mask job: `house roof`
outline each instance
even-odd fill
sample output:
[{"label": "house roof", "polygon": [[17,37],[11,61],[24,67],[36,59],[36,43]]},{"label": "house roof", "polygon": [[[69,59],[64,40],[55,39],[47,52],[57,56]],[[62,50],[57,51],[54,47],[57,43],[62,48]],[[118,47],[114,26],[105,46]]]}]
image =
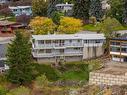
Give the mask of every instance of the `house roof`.
[{"label": "house roof", "polygon": [[26,25],[15,25],[11,27],[15,28],[26,27],[24,26]]},{"label": "house roof", "polygon": [[75,5],[73,4],[56,4],[56,7],[62,6],[66,6],[66,7]]},{"label": "house roof", "polygon": [[16,24],[16,22],[13,22],[5,20],[6,21],[0,21],[0,26],[4,26]]},{"label": "house roof", "polygon": [[10,9],[20,9],[31,8],[31,6],[9,6]]},{"label": "house roof", "polygon": [[119,31],[115,31],[113,32],[119,34],[123,35],[127,33],[127,30],[120,30]]},{"label": "house roof", "polygon": [[112,40],[118,40],[127,41],[127,33],[117,38],[112,38]]},{"label": "house roof", "polygon": [[94,39],[92,40],[97,39],[105,39],[104,35],[102,34],[55,34],[51,35],[32,35],[32,38],[36,40],[61,40],[64,39],[62,40],[69,39]]}]

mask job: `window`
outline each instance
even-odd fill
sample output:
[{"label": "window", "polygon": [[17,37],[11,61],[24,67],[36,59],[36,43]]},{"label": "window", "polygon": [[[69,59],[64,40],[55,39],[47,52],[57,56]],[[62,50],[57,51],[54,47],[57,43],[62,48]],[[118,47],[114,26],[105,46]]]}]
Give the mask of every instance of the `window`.
[{"label": "window", "polygon": [[51,53],[51,49],[47,49],[46,52],[47,53]]},{"label": "window", "polygon": [[80,42],[80,40],[77,41]]},{"label": "window", "polygon": [[14,12],[18,10],[16,9],[13,10]]},{"label": "window", "polygon": [[120,48],[115,47],[111,47],[111,51],[116,52],[120,52]]},{"label": "window", "polygon": [[69,40],[70,43],[72,43],[72,40]]},{"label": "window", "polygon": [[80,50],[80,48],[74,48],[74,50]]},{"label": "window", "polygon": [[84,40],[84,43],[87,43],[87,40]]},{"label": "window", "polygon": [[120,43],[118,42],[111,42],[111,45],[120,45]]},{"label": "window", "polygon": [[44,44],[44,41],[43,40],[39,40],[38,43],[39,44]]},{"label": "window", "polygon": [[115,55],[112,57],[119,58],[121,58],[119,56]]},{"label": "window", "polygon": [[32,42],[35,43],[35,39],[32,39]]},{"label": "window", "polygon": [[54,43],[56,43],[56,44],[60,42],[57,40],[55,40]]},{"label": "window", "polygon": [[51,40],[46,40],[45,43],[47,44],[51,44]]},{"label": "window", "polygon": [[122,50],[121,51],[126,53],[127,52],[127,48],[122,48]]},{"label": "window", "polygon": [[100,40],[96,40],[96,43],[100,43]]},{"label": "window", "polygon": [[60,51],[59,49],[60,53],[64,53],[64,49],[60,49]]},{"label": "window", "polygon": [[45,50],[41,49],[40,48],[39,53],[44,53],[44,51]]}]

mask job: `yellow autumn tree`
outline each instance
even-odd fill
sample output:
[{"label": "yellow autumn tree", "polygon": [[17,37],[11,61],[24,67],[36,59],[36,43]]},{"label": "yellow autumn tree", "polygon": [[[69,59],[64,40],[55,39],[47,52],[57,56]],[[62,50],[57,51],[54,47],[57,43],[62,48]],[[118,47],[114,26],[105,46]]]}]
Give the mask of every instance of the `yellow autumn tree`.
[{"label": "yellow autumn tree", "polygon": [[80,19],[78,19],[71,17],[62,17],[60,20],[60,25],[58,27],[58,31],[61,33],[72,34],[77,32],[81,30],[82,28],[83,23],[82,22]]},{"label": "yellow autumn tree", "polygon": [[35,31],[32,33],[37,35],[40,34],[44,34],[53,33],[54,29],[55,29],[55,25],[52,20],[52,19],[45,17],[37,17],[33,18],[30,22],[30,25],[33,30]]}]

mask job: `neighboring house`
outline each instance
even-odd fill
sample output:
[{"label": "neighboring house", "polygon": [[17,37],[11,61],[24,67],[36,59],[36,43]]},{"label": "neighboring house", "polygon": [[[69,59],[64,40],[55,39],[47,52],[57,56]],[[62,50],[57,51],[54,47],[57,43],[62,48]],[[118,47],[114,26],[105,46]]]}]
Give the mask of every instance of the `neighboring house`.
[{"label": "neighboring house", "polygon": [[94,58],[103,55],[103,48],[102,46],[105,40],[105,38],[103,34],[60,34],[55,34],[51,35],[32,35],[32,52],[33,56],[37,61],[41,63],[42,62],[60,62],[61,60],[68,61],[80,61],[86,59]]},{"label": "neighboring house", "polygon": [[117,36],[123,36],[121,35],[127,34],[127,30],[121,30],[117,31],[114,31],[113,34]]},{"label": "neighboring house", "polygon": [[13,31],[17,29],[24,29],[25,27],[25,26],[19,23],[15,22],[13,22],[5,20],[6,21],[0,21],[0,36],[6,36],[7,33],[12,34],[13,34]]},{"label": "neighboring house", "polygon": [[63,12],[67,14],[65,15],[72,15],[72,11],[74,4],[70,4],[66,3],[67,4],[57,4],[56,6],[57,10]]},{"label": "neighboring house", "polygon": [[71,4],[65,3],[67,4],[57,4],[56,6],[57,10],[64,12],[65,11],[72,10],[72,9],[74,5],[75,4]]},{"label": "neighboring house", "polygon": [[11,0],[0,0],[0,4],[5,4],[9,2]]},{"label": "neighboring house", "polygon": [[105,10],[109,10],[111,7],[108,3],[107,1],[109,0],[104,0],[100,3],[102,4],[102,9]]},{"label": "neighboring house", "polygon": [[9,69],[9,68],[6,64],[5,60],[0,60],[0,73],[4,73],[5,71]]},{"label": "neighboring house", "polygon": [[109,46],[110,50],[110,54],[113,61],[126,62],[127,62],[127,34],[124,34],[124,35],[118,38],[114,38],[110,40],[110,48]]},{"label": "neighboring house", "polygon": [[32,15],[32,7],[30,6],[22,6],[10,7],[9,5],[9,9],[11,9],[11,10],[15,16],[19,16],[23,14],[30,15]]},{"label": "neighboring house", "polygon": [[[65,13],[65,15],[67,15],[71,16],[73,12],[73,8],[74,4],[70,4],[66,3],[67,4],[56,4],[56,6],[57,10]],[[102,7],[102,9],[105,10],[109,10],[111,6],[107,3],[107,0],[103,0],[101,1]]]}]

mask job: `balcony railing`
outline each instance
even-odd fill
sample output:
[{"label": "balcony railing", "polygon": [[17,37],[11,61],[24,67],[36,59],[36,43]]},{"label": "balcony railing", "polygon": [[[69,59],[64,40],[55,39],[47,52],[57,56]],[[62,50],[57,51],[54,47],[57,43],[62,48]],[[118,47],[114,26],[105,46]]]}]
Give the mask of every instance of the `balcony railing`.
[{"label": "balcony railing", "polygon": [[62,56],[74,56],[83,55],[83,53],[81,52],[73,52],[61,53],[42,53],[44,54],[34,53],[35,52],[32,53],[34,57],[49,57]]},{"label": "balcony railing", "polygon": [[120,45],[122,46],[118,45],[110,45],[110,47],[118,47],[127,48],[127,45]]},{"label": "balcony railing", "polygon": [[82,47],[84,45],[81,43],[74,43],[72,44],[47,44],[43,45],[45,44],[41,45],[42,44],[36,45],[37,46],[33,48],[55,48],[68,47]]},{"label": "balcony railing", "polygon": [[85,43],[84,46],[88,47],[92,47],[95,46],[93,47],[101,46],[104,44],[102,43]]},{"label": "balcony railing", "polygon": [[32,52],[34,53],[32,53],[33,57],[53,57],[53,54],[51,53],[40,54],[36,53]]},{"label": "balcony railing", "polygon": [[117,55],[127,56],[127,53],[125,52],[120,52],[122,53],[118,52],[110,51],[110,54]]}]

